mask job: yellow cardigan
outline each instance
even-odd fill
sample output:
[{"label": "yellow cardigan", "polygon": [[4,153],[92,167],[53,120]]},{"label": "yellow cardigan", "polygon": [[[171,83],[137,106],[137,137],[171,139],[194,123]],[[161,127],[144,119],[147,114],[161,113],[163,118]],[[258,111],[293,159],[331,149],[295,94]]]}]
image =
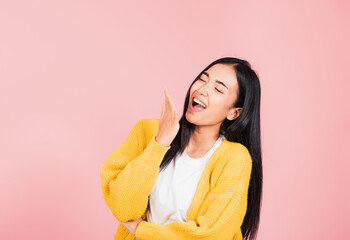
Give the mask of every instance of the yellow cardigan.
[{"label": "yellow cardigan", "polygon": [[252,165],[252,160],[248,150],[244,145],[236,142],[231,142],[225,139],[209,159],[202,174],[189,209],[186,222],[177,221],[163,225],[147,222],[146,211],[150,194],[155,183],[159,172],[159,167],[166,153],[172,146],[163,146],[154,140],[158,130],[159,119],[141,119],[134,125],[128,136],[116,150],[106,159],[101,168],[101,182],[103,197],[116,219],[120,222],[124,222],[142,217],[145,221],[140,222],[134,236],[120,223],[114,240],[127,240],[131,239],[142,240],[179,240],[183,239],[230,240],[237,240],[242,239],[242,233],[240,227],[246,214],[249,183]]}]

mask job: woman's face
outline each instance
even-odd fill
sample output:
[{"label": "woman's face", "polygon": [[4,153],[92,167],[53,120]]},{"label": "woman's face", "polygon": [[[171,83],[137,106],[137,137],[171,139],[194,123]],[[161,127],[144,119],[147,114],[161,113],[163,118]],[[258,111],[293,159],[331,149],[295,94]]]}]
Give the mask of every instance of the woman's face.
[{"label": "woman's face", "polygon": [[[238,84],[235,71],[233,65],[221,64],[215,64],[207,70],[203,72],[197,80],[193,84],[190,90],[190,95],[189,104],[186,113],[186,119],[193,124],[198,125],[211,125],[220,124],[227,118],[230,120],[237,118],[242,108],[234,108],[233,105],[237,97],[238,91]],[[203,108],[199,108],[199,105],[192,107],[194,97],[203,103],[207,107]]]}]

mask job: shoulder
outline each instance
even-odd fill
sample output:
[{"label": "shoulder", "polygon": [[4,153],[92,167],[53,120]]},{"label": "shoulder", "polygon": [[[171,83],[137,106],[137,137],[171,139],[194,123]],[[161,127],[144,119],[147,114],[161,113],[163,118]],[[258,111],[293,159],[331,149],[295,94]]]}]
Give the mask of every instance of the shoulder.
[{"label": "shoulder", "polygon": [[135,126],[138,128],[142,129],[144,131],[154,131],[155,129],[158,130],[159,123],[159,119],[155,118],[148,118],[146,119],[141,119],[136,122]]},{"label": "shoulder", "polygon": [[146,142],[148,142],[152,136],[157,134],[158,133],[159,123],[159,119],[155,118],[144,118],[146,119],[141,119],[137,121],[133,128],[139,133],[139,137],[145,141]]},{"label": "shoulder", "polygon": [[252,169],[252,160],[249,152],[247,148],[242,144],[237,142],[233,142],[226,140],[223,142],[224,146],[218,159],[215,163],[212,169],[212,176],[216,176],[216,178],[213,178],[213,186],[216,185],[215,181],[221,181],[220,179],[224,179],[222,181],[226,179],[230,179],[232,185],[228,183],[228,187],[238,184],[238,181],[247,182],[250,176]]},{"label": "shoulder", "polygon": [[225,152],[226,157],[227,161],[233,161],[239,164],[251,166],[252,164],[252,160],[251,155],[248,149],[245,145],[242,144],[237,142],[233,142],[226,140],[225,141],[226,143],[224,152]]},{"label": "shoulder", "polygon": [[141,119],[137,122],[140,122],[146,125],[152,125],[157,124],[159,123],[159,119],[157,118],[144,118],[146,119]]}]

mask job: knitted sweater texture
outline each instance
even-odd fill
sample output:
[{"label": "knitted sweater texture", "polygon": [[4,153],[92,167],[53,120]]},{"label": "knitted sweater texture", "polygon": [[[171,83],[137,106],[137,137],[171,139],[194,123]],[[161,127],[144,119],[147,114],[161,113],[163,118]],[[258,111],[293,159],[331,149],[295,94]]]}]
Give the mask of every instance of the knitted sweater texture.
[{"label": "knitted sweater texture", "polygon": [[140,222],[134,236],[120,223],[115,236],[115,240],[179,240],[183,239],[228,240],[242,240],[241,226],[247,209],[248,190],[252,166],[252,160],[248,150],[244,145],[236,142],[231,142],[225,139],[208,160],[200,179],[188,212],[186,222],[176,221],[163,225],[147,222],[146,211],[150,194],[155,183],[159,172],[159,167],[166,153],[172,147],[160,145],[155,139],[158,132],[159,119],[141,119],[134,126],[127,137],[121,144],[103,163],[100,171],[102,192],[104,200],[116,219],[120,222],[125,222],[142,217],[144,221]]}]

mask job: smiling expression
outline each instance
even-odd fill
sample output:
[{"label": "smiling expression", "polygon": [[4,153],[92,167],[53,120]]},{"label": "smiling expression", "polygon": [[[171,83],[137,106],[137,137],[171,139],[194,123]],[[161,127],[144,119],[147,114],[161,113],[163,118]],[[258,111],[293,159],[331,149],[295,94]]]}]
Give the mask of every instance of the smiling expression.
[{"label": "smiling expression", "polygon": [[[223,64],[215,64],[201,74],[194,82],[190,90],[190,95],[189,104],[186,113],[186,119],[190,122],[196,125],[208,125],[219,124],[227,118],[231,121],[237,111],[238,110],[232,106],[237,97],[238,93],[238,84],[235,71],[233,65]],[[193,101],[194,97],[206,106],[204,109],[197,109],[192,107]]]}]

